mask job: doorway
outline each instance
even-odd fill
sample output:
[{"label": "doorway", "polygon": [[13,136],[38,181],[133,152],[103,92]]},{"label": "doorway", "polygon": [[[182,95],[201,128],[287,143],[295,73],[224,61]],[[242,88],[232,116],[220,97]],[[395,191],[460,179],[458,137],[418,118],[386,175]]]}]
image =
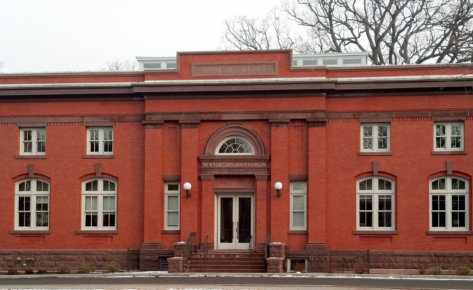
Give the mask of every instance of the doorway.
[{"label": "doorway", "polygon": [[247,249],[252,247],[254,232],[254,200],[253,195],[217,195],[216,228],[217,249]]}]

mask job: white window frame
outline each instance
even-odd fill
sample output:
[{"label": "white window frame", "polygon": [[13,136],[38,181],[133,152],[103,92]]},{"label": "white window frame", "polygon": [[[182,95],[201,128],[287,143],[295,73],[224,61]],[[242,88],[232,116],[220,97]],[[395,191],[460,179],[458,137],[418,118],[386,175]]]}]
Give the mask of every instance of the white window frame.
[{"label": "white window frame", "polygon": [[[87,128],[87,154],[90,155],[113,155],[114,147],[114,131],[112,127],[89,127],[91,128]],[[112,150],[110,151],[105,151],[105,142],[109,142],[107,141],[112,141]],[[110,140],[105,140],[105,131],[108,131],[106,130],[110,130],[112,134],[112,139]],[[94,141],[98,142],[98,151],[93,151],[91,150],[92,144],[91,146],[92,141]],[[91,140],[92,132],[93,131],[97,130],[98,136],[98,140]]]},{"label": "white window frame", "polygon": [[[390,143],[391,139],[390,132],[390,124],[388,123],[362,123],[360,129],[360,152],[390,152]],[[386,148],[379,148],[378,145],[378,141],[380,136],[378,134],[378,128],[381,127],[386,127],[387,131],[387,141]],[[372,136],[368,137],[364,136],[364,132],[366,127],[372,127]],[[372,141],[372,148],[364,148],[364,140],[366,139],[371,139]]]},{"label": "white window frame", "polygon": [[[20,131],[20,155],[45,155],[46,153],[46,129],[44,128],[21,128]],[[25,149],[25,142],[27,142],[25,139],[25,134],[27,131],[31,131],[31,152],[27,152]],[[38,146],[40,142],[44,142],[44,151],[40,151],[38,150]],[[42,131],[44,136],[44,140],[38,140],[39,135],[38,132]]]},{"label": "white window frame", "polygon": [[[469,229],[470,210],[469,193],[469,183],[466,179],[456,176],[443,176],[430,180],[429,185],[429,227],[430,231],[468,231]],[[452,222],[452,213],[455,212],[452,207],[452,196],[465,196],[465,227],[453,227]],[[445,227],[433,227],[433,221],[432,217],[433,213],[433,196],[445,196]],[[452,180],[457,179],[461,181],[465,182],[465,189],[452,189]],[[441,179],[445,179],[445,189],[433,189],[433,183]]]},{"label": "white window frame", "polygon": [[[394,180],[385,177],[372,176],[364,178],[357,181],[356,186],[356,223],[357,231],[391,231],[395,230],[395,223],[396,203],[395,188],[395,184]],[[379,196],[391,196],[391,227],[380,227],[378,220],[379,213],[383,212],[379,208]],[[360,226],[360,213],[362,212],[360,208],[360,196],[370,196],[372,201],[372,210],[371,208],[372,216],[372,227],[364,226]],[[360,183],[364,181],[371,179],[372,181],[372,189],[362,190],[360,188]],[[384,189],[379,189],[379,180],[385,180],[391,183],[391,189],[388,190]]]},{"label": "white window frame", "polygon": [[[23,179],[16,182],[15,185],[15,230],[27,231],[32,230],[40,231],[49,230],[50,218],[50,185],[47,181],[40,179]],[[28,197],[30,200],[30,209],[27,211],[21,211],[30,213],[30,226],[19,226],[20,218],[20,212],[19,208],[20,204],[19,197]],[[37,214],[41,212],[47,212],[47,226],[36,226],[37,218]],[[47,210],[37,210],[37,206],[36,208],[38,198],[47,198]],[[30,182],[30,190],[20,191],[20,185],[24,182]],[[38,181],[47,184],[48,190],[38,190]]]},{"label": "white window frame", "polygon": [[[291,182],[290,185],[290,230],[298,231],[299,230],[303,230],[303,231],[307,230],[307,182]],[[304,205],[304,206],[303,210],[298,210],[294,209],[294,202],[293,204],[294,197],[303,197]],[[300,213],[303,212],[303,225],[301,226],[295,226],[294,223],[294,214],[296,213]],[[304,189],[298,189],[296,188],[300,186],[304,187],[302,188]]]},{"label": "white window frame", "polygon": [[[118,194],[117,196],[118,184],[113,180],[102,178],[92,178],[94,179],[89,179],[82,182],[82,208],[81,229],[85,231],[94,230],[106,231],[109,230],[116,230],[117,226],[118,215],[117,202]],[[97,216],[97,226],[86,226],[86,218],[87,212],[96,212]],[[97,209],[86,211],[86,203],[87,197],[95,197],[97,200]],[[114,197],[114,211],[104,210],[104,197]],[[113,226],[104,226],[104,221],[103,216],[107,213],[114,213],[115,217]],[[86,190],[86,184],[94,181],[98,181],[97,190]],[[114,190],[104,190],[104,180],[114,184]]]},{"label": "white window frame", "polygon": [[[433,132],[434,135],[433,142],[434,151],[441,151],[439,152],[446,151],[463,151],[464,149],[464,134],[465,136],[464,123],[462,122],[436,122],[434,123]],[[451,139],[457,136],[452,136],[452,126],[455,125],[460,125],[461,134],[460,135],[460,147],[456,148],[452,148],[451,145]],[[445,138],[445,148],[437,147],[437,138]],[[441,135],[437,136],[437,126],[443,126],[441,125],[445,126],[445,135]]]},{"label": "white window frame", "polygon": [[[253,145],[249,140],[244,137],[240,136],[229,136],[221,141],[216,148],[215,153],[215,155],[253,155],[255,154],[255,150]],[[234,138],[242,139],[250,149],[250,152],[246,152],[230,153],[219,153],[220,149],[225,143]]]},{"label": "white window frame", "polygon": [[[179,230],[180,228],[180,184],[177,182],[168,182],[164,184],[165,189],[164,190],[165,196],[164,205],[165,203],[164,220],[164,226],[165,230]],[[177,210],[169,210],[168,205],[169,197],[173,197],[176,198],[177,196]],[[170,213],[176,213],[176,211],[178,216],[177,225],[169,225],[169,217],[168,217]],[[177,186],[177,190],[170,189],[171,184],[173,186]]]}]

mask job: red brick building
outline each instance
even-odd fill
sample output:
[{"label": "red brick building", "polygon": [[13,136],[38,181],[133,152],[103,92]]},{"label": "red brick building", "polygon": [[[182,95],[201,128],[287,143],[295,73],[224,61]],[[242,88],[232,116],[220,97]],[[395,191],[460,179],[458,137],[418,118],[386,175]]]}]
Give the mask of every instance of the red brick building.
[{"label": "red brick building", "polygon": [[281,271],[303,263],[312,271],[333,271],[387,268],[422,268],[440,266],[446,268],[473,264],[472,210],[473,140],[473,65],[337,66],[293,66],[290,51],[232,52],[179,53],[175,67],[169,64],[166,69],[131,72],[0,74],[0,185],[3,201],[0,205],[0,272],[35,259],[35,267],[53,270],[60,264],[75,266],[85,261],[100,267],[113,260],[125,268],[127,263],[138,262],[141,269],[164,269],[168,258],[173,271],[181,271],[181,263],[187,263],[182,242],[193,241],[198,253],[234,253],[260,255],[270,245],[266,260],[269,271]]}]

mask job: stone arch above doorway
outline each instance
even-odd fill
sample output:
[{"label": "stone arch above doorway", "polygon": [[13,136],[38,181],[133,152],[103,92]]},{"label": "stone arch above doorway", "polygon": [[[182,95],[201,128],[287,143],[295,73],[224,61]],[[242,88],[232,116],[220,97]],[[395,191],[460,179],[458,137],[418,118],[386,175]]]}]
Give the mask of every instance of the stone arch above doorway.
[{"label": "stone arch above doorway", "polygon": [[[269,173],[269,156],[265,154],[265,148],[263,143],[257,133],[241,124],[230,124],[215,131],[210,137],[204,151],[204,155],[199,157],[201,170],[200,175],[201,179],[213,179],[216,175],[238,176],[247,175],[254,176],[258,179],[266,180]],[[231,154],[216,154],[219,146],[232,137],[236,137],[244,139],[251,145],[252,149],[251,155],[247,152]]]}]

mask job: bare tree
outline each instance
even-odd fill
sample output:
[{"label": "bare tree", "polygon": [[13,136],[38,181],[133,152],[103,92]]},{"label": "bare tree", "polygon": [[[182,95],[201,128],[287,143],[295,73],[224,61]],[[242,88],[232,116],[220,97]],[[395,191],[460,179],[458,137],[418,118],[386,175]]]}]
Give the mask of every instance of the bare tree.
[{"label": "bare tree", "polygon": [[[299,37],[297,44],[292,44],[291,48],[295,47],[297,51],[306,53],[366,51],[373,64],[448,63],[473,61],[473,0],[317,0],[294,0],[282,8],[290,18],[308,31],[308,35],[303,42]],[[280,48],[274,45],[268,45],[266,41],[261,47],[244,45],[240,47],[234,46],[240,49],[257,49]],[[249,26],[247,34],[251,35],[252,31]],[[227,32],[230,30],[227,24]]]},{"label": "bare tree", "polygon": [[135,62],[126,61],[126,60],[115,59],[107,62],[107,69],[105,70],[112,71],[133,71],[137,69],[137,63]]},{"label": "bare tree", "polygon": [[291,37],[286,23],[281,18],[275,10],[273,10],[263,19],[252,18],[245,16],[241,16],[225,21],[225,28],[224,39],[233,48],[241,50],[257,50],[280,49],[287,49],[294,48],[297,39]]}]

